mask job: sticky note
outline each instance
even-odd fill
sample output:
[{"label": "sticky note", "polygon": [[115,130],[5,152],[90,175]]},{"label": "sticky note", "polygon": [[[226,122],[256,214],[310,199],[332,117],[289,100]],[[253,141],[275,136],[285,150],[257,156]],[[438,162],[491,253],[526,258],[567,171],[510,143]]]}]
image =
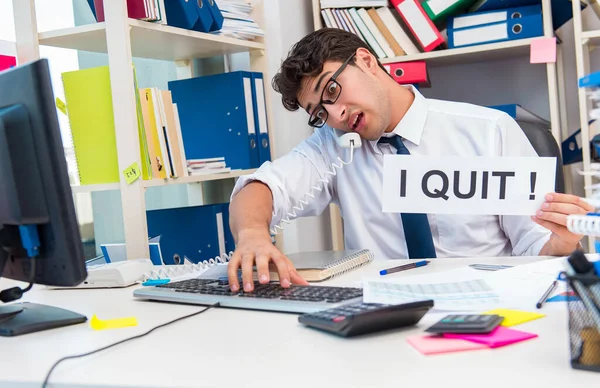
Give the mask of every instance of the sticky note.
[{"label": "sticky note", "polygon": [[446,338],[434,335],[415,335],[407,338],[407,342],[410,344],[421,353],[425,355],[440,354],[454,352],[483,349],[489,349],[486,345],[460,339],[454,339]]},{"label": "sticky note", "polygon": [[67,112],[66,105],[60,98],[56,97],[56,105],[59,110],[64,114],[67,115]]},{"label": "sticky note", "polygon": [[134,317],[130,317],[114,319],[104,320],[99,319],[95,314],[90,320],[90,324],[93,330],[100,330],[120,328],[133,326],[137,326],[137,319]]},{"label": "sticky note", "polygon": [[486,334],[467,334],[445,333],[443,334],[444,338],[457,339],[461,339],[485,345],[491,348],[496,348],[538,337],[537,334],[511,329],[502,326],[498,326],[493,332]]},{"label": "sticky note", "polygon": [[134,162],[134,163],[124,170],[123,173],[125,177],[127,183],[130,184],[136,180],[141,176],[141,171],[137,162]]},{"label": "sticky note", "polygon": [[552,37],[548,38],[544,37],[542,38],[537,38],[532,40],[530,46],[530,63],[556,63],[556,37]]},{"label": "sticky note", "polygon": [[545,317],[545,314],[529,312],[517,310],[505,309],[500,308],[485,312],[482,314],[495,314],[504,317],[504,319],[501,324],[503,326],[508,327],[520,324],[537,319]]}]

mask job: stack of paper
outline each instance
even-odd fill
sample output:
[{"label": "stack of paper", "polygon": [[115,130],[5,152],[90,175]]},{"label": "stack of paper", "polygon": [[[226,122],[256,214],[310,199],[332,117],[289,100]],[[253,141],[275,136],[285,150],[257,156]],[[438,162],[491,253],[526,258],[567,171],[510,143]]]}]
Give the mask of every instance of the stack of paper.
[{"label": "stack of paper", "polygon": [[224,18],[223,24],[221,30],[213,32],[213,34],[223,35],[246,40],[254,40],[255,38],[264,36],[264,32],[251,16],[253,7],[250,1],[244,0],[216,0],[218,6]]},{"label": "stack of paper", "polygon": [[205,175],[207,174],[224,173],[231,171],[231,168],[226,166],[225,157],[216,157],[218,158],[196,159],[187,160],[187,169],[190,176]]}]

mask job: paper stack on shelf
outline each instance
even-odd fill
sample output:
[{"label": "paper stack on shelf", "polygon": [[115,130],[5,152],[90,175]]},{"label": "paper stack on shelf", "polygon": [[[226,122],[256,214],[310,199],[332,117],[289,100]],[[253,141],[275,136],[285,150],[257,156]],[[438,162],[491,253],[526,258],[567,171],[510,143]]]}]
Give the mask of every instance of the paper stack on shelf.
[{"label": "paper stack on shelf", "polygon": [[207,175],[205,174],[225,173],[231,171],[231,168],[226,166],[225,157],[216,157],[218,158],[197,159],[187,160],[187,170],[190,176]]},{"label": "paper stack on shelf", "polygon": [[254,40],[255,38],[264,36],[264,32],[251,16],[250,16],[253,9],[251,2],[247,0],[215,0],[224,18],[222,28],[218,31],[213,32],[213,34],[228,36],[240,39],[249,40]]}]

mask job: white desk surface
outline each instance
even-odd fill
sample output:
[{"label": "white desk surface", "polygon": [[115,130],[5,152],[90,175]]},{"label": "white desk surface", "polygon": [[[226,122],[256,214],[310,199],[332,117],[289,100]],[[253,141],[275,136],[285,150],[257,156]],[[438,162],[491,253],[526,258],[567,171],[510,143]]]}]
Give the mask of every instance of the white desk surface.
[{"label": "white desk surface", "polygon": [[[490,387],[600,387],[600,373],[576,370],[570,368],[566,303],[548,303],[542,308],[547,317],[520,325],[517,329],[539,333],[539,338],[500,348],[427,356],[422,355],[406,342],[406,336],[418,334],[439,318],[426,315],[416,327],[346,339],[307,328],[298,323],[297,315],[229,309],[215,309],[157,330],[147,336],[87,357],[64,362],[52,373],[50,387],[269,387],[273,386],[294,387]],[[73,310],[89,317],[96,313],[101,319],[135,316],[140,324],[136,327],[93,332],[87,323],[16,337],[0,337],[0,387],[39,387],[51,365],[61,357],[86,352],[143,332],[157,325],[198,310],[204,307],[132,300],[134,286],[123,289],[91,290],[50,290],[39,286],[25,294],[23,300],[48,304]],[[387,276],[398,277],[453,269],[472,263],[527,263],[544,258],[508,257],[500,259],[436,259],[428,266]],[[378,270],[404,263],[397,261],[376,261],[367,266],[331,280],[326,284],[355,286],[362,276],[377,275]],[[5,288],[12,282],[2,279],[0,289]],[[535,311],[535,301],[531,301],[531,310]]]}]

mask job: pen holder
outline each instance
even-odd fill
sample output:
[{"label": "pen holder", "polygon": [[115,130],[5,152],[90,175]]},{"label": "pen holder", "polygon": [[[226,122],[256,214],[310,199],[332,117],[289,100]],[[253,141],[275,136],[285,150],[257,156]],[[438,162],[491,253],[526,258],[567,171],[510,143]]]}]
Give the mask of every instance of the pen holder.
[{"label": "pen holder", "polygon": [[573,275],[573,276],[562,274],[566,278],[568,295],[574,294],[577,297],[568,297],[568,324],[569,332],[571,364],[572,368],[600,372],[600,277],[593,275]]}]

